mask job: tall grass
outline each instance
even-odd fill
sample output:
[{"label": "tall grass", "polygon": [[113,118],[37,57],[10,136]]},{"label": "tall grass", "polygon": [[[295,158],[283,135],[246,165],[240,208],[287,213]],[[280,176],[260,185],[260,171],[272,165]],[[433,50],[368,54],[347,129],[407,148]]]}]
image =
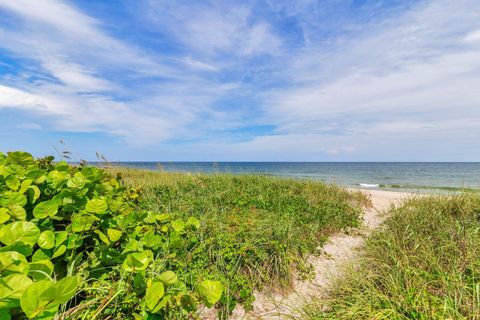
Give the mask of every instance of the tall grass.
[{"label": "tall grass", "polygon": [[294,270],[308,270],[306,258],[320,247],[331,234],[346,228],[358,226],[363,208],[369,201],[363,193],[347,191],[335,185],[327,185],[320,183],[250,175],[237,176],[226,174],[205,175],[201,174],[180,174],[115,168],[129,184],[142,186],[144,192],[139,202],[145,209],[174,214],[179,217],[197,216],[202,221],[201,238],[198,245],[192,252],[188,267],[209,272],[222,279],[226,285],[228,309],[232,309],[237,302],[242,302],[247,308],[253,300],[252,291],[256,288],[274,287],[287,289],[291,283]]},{"label": "tall grass", "polygon": [[392,211],[392,215],[388,218],[384,229],[374,235],[368,240],[364,255],[357,266],[351,268],[332,290],[330,300],[307,306],[304,311],[306,319],[480,319],[480,196],[476,194],[421,198],[407,201],[400,207]]}]

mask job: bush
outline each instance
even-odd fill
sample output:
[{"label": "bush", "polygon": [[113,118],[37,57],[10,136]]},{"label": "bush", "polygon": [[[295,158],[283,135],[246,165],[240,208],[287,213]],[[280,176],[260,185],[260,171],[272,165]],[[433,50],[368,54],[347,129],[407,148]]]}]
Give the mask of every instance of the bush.
[{"label": "bush", "polygon": [[102,169],[86,166],[70,166],[64,161],[53,163],[53,157],[35,159],[26,152],[12,152],[0,155],[0,319],[25,317],[38,319],[65,318],[101,319],[106,318],[182,318],[195,312],[199,303],[212,306],[221,298],[223,289],[220,282],[191,273],[177,261],[186,261],[189,253],[199,242],[198,233],[200,222],[195,218],[176,219],[170,214],[138,210],[136,203],[140,190],[127,189],[122,184],[120,175],[113,177]]},{"label": "bush", "polygon": [[480,197],[478,193],[451,196],[433,197],[423,197],[406,201],[397,208],[393,209],[382,230],[378,231],[368,240],[364,255],[353,269],[344,276],[333,289],[330,299],[307,306],[305,319],[478,319],[480,313]]},{"label": "bush", "polygon": [[186,261],[179,261],[193,273],[201,274],[206,271],[217,279],[221,280],[225,288],[225,292],[220,301],[219,317],[226,319],[239,303],[246,310],[251,310],[254,299],[254,290],[263,291],[272,289],[289,290],[293,279],[298,277],[306,279],[313,276],[313,269],[307,260],[310,255],[321,253],[321,247],[332,233],[358,226],[364,206],[369,205],[369,199],[361,192],[350,192],[340,187],[313,181],[304,181],[256,175],[208,174],[183,174],[167,172],[157,172],[124,168],[113,168],[112,172],[122,172],[125,181],[133,187],[141,184],[143,192],[139,200],[140,205],[147,210],[167,212],[184,219],[193,215],[202,221],[202,227],[199,231],[200,244],[194,248]]}]

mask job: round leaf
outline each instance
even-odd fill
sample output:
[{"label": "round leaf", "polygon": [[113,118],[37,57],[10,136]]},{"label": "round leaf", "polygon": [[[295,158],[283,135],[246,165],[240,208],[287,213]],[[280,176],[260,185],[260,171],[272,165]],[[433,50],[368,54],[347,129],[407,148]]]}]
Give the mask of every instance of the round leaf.
[{"label": "round leaf", "polygon": [[0,252],[0,273],[4,275],[13,274],[28,274],[29,266],[25,256],[17,252],[13,251],[6,252]]},{"label": "round leaf", "polygon": [[163,272],[158,278],[163,284],[167,285],[171,285],[176,283],[178,279],[176,275],[173,271],[165,271],[167,272]]},{"label": "round leaf", "polygon": [[157,312],[159,310],[156,310],[159,303],[161,299],[164,295],[164,287],[162,283],[163,282],[155,281],[147,288],[145,298],[145,302],[148,309],[153,312]]},{"label": "round leaf", "polygon": [[12,205],[14,206],[10,206],[8,212],[14,219],[19,220],[25,220],[26,218],[26,212],[24,208],[20,206],[16,205]]},{"label": "round leaf", "polygon": [[145,251],[141,252],[137,252],[129,254],[127,256],[124,261],[122,266],[124,270],[131,272],[141,271],[146,269],[149,264],[151,260],[151,252],[149,251]]},{"label": "round leaf", "polygon": [[41,233],[38,240],[38,244],[41,248],[46,249],[50,249],[54,247],[55,245],[55,235],[52,231],[48,230]]},{"label": "round leaf", "polygon": [[40,202],[40,203],[36,205],[33,211],[33,214],[35,218],[42,219],[48,217],[53,217],[58,211],[58,204],[54,201],[50,200],[48,201]]},{"label": "round leaf", "polygon": [[108,208],[107,202],[103,199],[97,198],[95,198],[93,199],[88,200],[87,204],[85,208],[87,212],[92,213],[99,214],[105,214]]},{"label": "round leaf", "polygon": [[85,186],[86,180],[82,174],[83,173],[78,172],[76,173],[75,173],[74,177],[70,178],[67,183],[67,187],[72,188],[81,189]]},{"label": "round leaf", "polygon": [[0,230],[0,242],[8,245],[12,244],[16,242],[22,242],[25,244],[33,247],[36,243],[40,235],[40,231],[38,227],[34,223],[23,221],[19,221],[3,226]]},{"label": "round leaf", "polygon": [[82,232],[90,229],[94,223],[98,220],[97,218],[91,215],[82,214],[80,215],[75,215],[72,219],[72,221],[71,228],[73,232]]},{"label": "round leaf", "polygon": [[207,307],[211,307],[221,298],[223,291],[223,287],[220,281],[210,280],[203,280],[197,287],[197,291],[205,304]]},{"label": "round leaf", "polygon": [[185,224],[182,220],[178,219],[174,221],[171,224],[172,227],[175,231],[180,232],[185,228]]},{"label": "round leaf", "polygon": [[108,237],[110,240],[110,241],[114,242],[118,241],[121,237],[122,235],[122,231],[114,229],[109,228],[107,231]]},{"label": "round leaf", "polygon": [[0,279],[0,309],[10,309],[18,307],[20,304],[20,298],[24,291],[32,284],[32,280],[25,275],[21,274],[14,274],[1,278]]},{"label": "round leaf", "polygon": [[33,282],[23,293],[20,299],[20,304],[21,308],[25,314],[29,318],[33,318],[39,315],[45,311],[51,309],[55,305],[50,305],[49,301],[42,296],[45,291],[54,285],[54,282],[47,280],[40,280],[42,281]]},{"label": "round leaf", "polygon": [[20,181],[16,175],[9,175],[5,180],[6,185],[10,188],[10,189],[15,191],[19,189],[20,185]]},{"label": "round leaf", "polygon": [[0,206],[7,207],[14,205],[17,205],[23,207],[27,202],[27,198],[22,194],[18,192],[7,191],[0,194]]},{"label": "round leaf", "polygon": [[26,166],[27,165],[33,164],[34,160],[32,155],[26,152],[20,151],[17,151],[13,152],[8,152],[7,158],[11,163],[15,163]]}]

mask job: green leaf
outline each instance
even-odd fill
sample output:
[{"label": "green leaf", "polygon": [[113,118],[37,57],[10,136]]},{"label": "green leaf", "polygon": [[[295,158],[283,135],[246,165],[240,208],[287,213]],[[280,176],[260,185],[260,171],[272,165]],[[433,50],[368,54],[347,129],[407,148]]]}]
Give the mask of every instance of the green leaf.
[{"label": "green leaf", "polygon": [[83,214],[78,214],[80,215],[75,215],[72,219],[71,228],[73,232],[82,232],[91,229],[92,225],[99,219],[91,215]]},{"label": "green leaf", "polygon": [[32,284],[32,280],[23,274],[14,274],[1,278],[0,279],[0,309],[10,309],[14,308],[19,307],[20,303],[20,299],[25,290]]},{"label": "green leaf", "polygon": [[68,234],[66,231],[59,231],[55,232],[55,246],[57,247],[63,243],[67,240]]},{"label": "green leaf", "polygon": [[8,152],[7,155],[7,159],[12,163],[20,164],[21,165],[26,166],[34,163],[34,160],[32,155],[26,152],[20,151],[16,151],[14,152]]},{"label": "green leaf", "polygon": [[36,250],[31,259],[32,262],[35,262],[44,260],[48,260],[51,258],[51,254],[49,250],[39,249],[37,250]]},{"label": "green leaf", "polygon": [[2,174],[5,178],[11,175],[15,176],[20,179],[26,178],[25,177],[25,168],[22,166],[18,164],[11,164],[9,165],[4,167],[2,171],[3,171],[3,174]]},{"label": "green leaf", "polygon": [[0,320],[12,320],[11,315],[9,310],[0,310]]},{"label": "green leaf", "polygon": [[162,237],[158,235],[157,236],[153,230],[149,230],[151,231],[146,232],[142,238],[142,242],[143,242],[145,246],[153,249],[157,249],[162,243]]},{"label": "green leaf", "polygon": [[27,179],[25,180],[21,183],[21,184],[19,192],[23,194],[27,191],[32,183],[32,180],[28,179]]},{"label": "green leaf", "polygon": [[52,231],[48,230],[41,233],[38,240],[38,245],[43,249],[50,249],[54,247],[55,245],[55,235]]},{"label": "green leaf", "polygon": [[75,294],[77,290],[79,283],[79,276],[68,276],[58,281],[52,286],[47,289],[42,295],[42,297],[51,300],[55,301],[55,304],[62,304],[68,302]]},{"label": "green leaf", "polygon": [[135,272],[145,270],[148,266],[151,261],[152,255],[151,251],[145,250],[147,251],[131,253],[127,255],[122,265],[123,269],[129,272]]},{"label": "green leaf", "polygon": [[35,280],[41,280],[50,279],[51,274],[53,273],[54,267],[53,263],[49,260],[42,260],[38,261],[34,261],[30,263],[30,269],[28,275],[34,279]]},{"label": "green leaf", "polygon": [[140,251],[142,250],[142,246],[140,242],[134,239],[129,239],[129,240],[125,246],[123,253],[125,253],[133,251]]},{"label": "green leaf", "polygon": [[18,190],[20,186],[20,181],[16,175],[9,175],[5,180],[5,184],[6,182],[7,187],[14,191]]},{"label": "green leaf", "polygon": [[8,209],[6,208],[0,208],[0,224],[2,224],[8,221],[11,217],[8,213]]},{"label": "green leaf", "polygon": [[80,235],[76,234],[72,234],[68,236],[67,243],[66,245],[67,249],[73,249],[78,247],[81,246],[83,241]]},{"label": "green leaf", "polygon": [[157,281],[153,281],[150,286],[148,286],[146,291],[145,298],[145,303],[148,309],[154,313],[160,311],[158,310],[157,310],[159,302],[164,295],[164,287],[162,283],[162,282]]},{"label": "green leaf", "polygon": [[100,240],[104,242],[106,245],[110,245],[110,242],[108,238],[104,233],[99,230],[94,230],[95,233],[99,236]]},{"label": "green leaf", "polygon": [[20,304],[21,308],[25,314],[29,318],[33,318],[50,309],[56,306],[55,304],[51,305],[52,301],[44,298],[42,295],[45,291],[54,285],[54,282],[49,280],[39,280],[41,281],[34,282],[24,291],[20,299]]},{"label": "green leaf", "polygon": [[160,222],[165,222],[171,219],[172,217],[172,215],[167,213],[162,213],[164,214],[160,214],[156,215],[156,219]]},{"label": "green leaf", "polygon": [[188,227],[192,227],[194,230],[198,230],[200,227],[200,222],[197,218],[193,217],[189,217],[186,222],[186,226]]},{"label": "green leaf", "polygon": [[177,232],[179,232],[183,231],[185,227],[185,223],[182,220],[178,219],[171,223],[172,228]]},{"label": "green leaf", "polygon": [[166,285],[170,285],[175,284],[178,280],[178,278],[176,274],[172,271],[166,271],[161,274],[160,275],[158,278],[162,283]]},{"label": "green leaf", "polygon": [[35,218],[42,219],[47,217],[51,217],[55,216],[58,211],[58,205],[55,201],[51,200],[41,202],[36,205],[33,211],[33,214]]},{"label": "green leaf", "polygon": [[40,189],[37,186],[33,185],[34,186],[30,186],[27,191],[27,195],[30,203],[32,204],[36,202],[36,200],[40,197],[41,193]]},{"label": "green leaf", "polygon": [[4,275],[15,274],[28,274],[29,270],[29,265],[24,255],[14,251],[10,251],[6,252],[0,252],[0,274]]},{"label": "green leaf", "polygon": [[106,201],[103,199],[99,198],[95,198],[93,199],[88,200],[87,204],[85,208],[87,212],[91,213],[100,214],[104,214],[108,210],[108,206]]},{"label": "green leaf", "polygon": [[64,160],[60,161],[55,164],[55,169],[61,171],[68,171],[70,168],[69,164]]},{"label": "green leaf", "polygon": [[52,183],[54,187],[58,187],[64,182],[65,182],[68,177],[68,174],[65,172],[60,172],[55,170],[48,173],[48,181]]},{"label": "green leaf", "polygon": [[115,242],[119,240],[122,236],[122,231],[114,229],[109,228],[107,231],[108,237],[111,240],[109,241]]},{"label": "green leaf", "polygon": [[34,223],[23,221],[18,221],[4,226],[0,228],[0,242],[8,245],[12,244],[16,242],[22,242],[33,247],[36,243],[40,235],[40,231],[38,227]]},{"label": "green leaf", "polygon": [[13,205],[8,208],[9,209],[8,212],[10,215],[12,217],[17,220],[26,220],[26,212],[24,208],[20,206],[16,205]]},{"label": "green leaf", "polygon": [[42,280],[35,282],[27,288],[20,298],[20,306],[29,319],[35,317],[42,318],[44,315],[49,317],[55,314],[59,305],[67,302],[75,295],[79,282],[78,276],[68,276],[57,282],[53,282],[48,280]]},{"label": "green leaf", "polygon": [[0,206],[7,207],[15,205],[21,206],[21,207],[25,206],[27,202],[27,198],[22,194],[18,192],[7,191],[0,195]]},{"label": "green leaf", "polygon": [[37,168],[36,168],[26,172],[26,178],[30,179],[36,183],[36,184],[40,184],[43,183],[46,179],[47,178],[46,173],[45,171]]},{"label": "green leaf", "polygon": [[25,244],[20,242],[20,243],[17,242],[6,246],[0,247],[0,252],[4,252],[13,251],[17,252],[27,257],[31,255],[32,255],[33,249],[31,246]]},{"label": "green leaf", "polygon": [[74,174],[74,177],[70,178],[67,182],[67,187],[72,188],[78,189],[82,189],[85,185],[86,184],[86,180],[82,174],[83,173],[78,172]]},{"label": "green leaf", "polygon": [[220,281],[210,280],[204,280],[198,285],[196,289],[203,301],[207,307],[211,307],[217,302],[218,302],[222,295],[223,291],[223,286]]},{"label": "green leaf", "polygon": [[52,256],[52,259],[56,258],[62,255],[66,252],[67,247],[64,245],[60,245],[55,251]]},{"label": "green leaf", "polygon": [[192,312],[197,310],[197,308],[198,308],[196,299],[191,295],[190,294],[186,294],[181,297],[181,303],[184,309]]}]

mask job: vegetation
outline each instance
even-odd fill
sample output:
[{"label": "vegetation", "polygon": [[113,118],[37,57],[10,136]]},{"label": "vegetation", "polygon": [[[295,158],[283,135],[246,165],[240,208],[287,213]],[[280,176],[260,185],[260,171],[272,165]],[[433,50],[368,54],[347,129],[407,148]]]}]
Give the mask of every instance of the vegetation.
[{"label": "vegetation", "polygon": [[139,202],[144,209],[160,212],[165,212],[182,219],[189,216],[196,216],[202,223],[199,235],[200,242],[196,248],[190,252],[189,260],[185,263],[193,274],[209,274],[222,281],[226,291],[221,300],[221,316],[225,317],[240,302],[248,309],[253,299],[253,290],[274,286],[288,289],[295,270],[300,272],[300,276],[308,277],[311,270],[305,261],[308,255],[317,253],[319,246],[324,243],[331,233],[347,228],[358,226],[363,207],[370,203],[363,193],[347,191],[337,186],[318,183],[252,175],[238,176],[221,174],[213,175],[195,174],[191,175],[120,168],[113,168],[111,172],[119,172],[130,187],[142,188],[143,193]]},{"label": "vegetation", "polygon": [[6,155],[0,153],[0,318],[73,319],[182,319],[196,317],[199,306],[218,307],[221,317],[226,317],[239,301],[247,307],[252,300],[252,289],[277,284],[287,288],[295,268],[306,273],[305,258],[316,251],[317,247],[331,232],[358,225],[362,206],[369,202],[361,193],[351,193],[335,186],[254,176],[204,175],[182,175],[139,171],[116,168],[110,172],[83,164],[73,167],[64,162],[54,163],[52,157],[36,159],[26,152],[11,152]]},{"label": "vegetation", "polygon": [[478,319],[480,313],[480,198],[478,193],[452,196],[420,198],[407,201],[400,207],[394,210],[386,222],[385,228],[375,234],[368,240],[364,256],[357,267],[349,270],[333,289],[331,299],[324,304],[316,303],[305,308],[305,318],[310,319]]},{"label": "vegetation", "polygon": [[179,318],[195,312],[199,302],[209,306],[214,305],[221,297],[223,288],[220,282],[201,275],[190,273],[188,268],[178,265],[177,260],[186,261],[190,251],[199,244],[198,229],[201,223],[195,218],[191,217],[181,220],[165,212],[159,213],[137,209],[135,199],[139,197],[136,191],[122,187],[119,175],[115,179],[99,168],[83,166],[73,167],[64,162],[52,163],[53,157],[36,160],[29,154],[24,152],[10,152],[7,156],[0,154],[0,319],[34,318],[38,319],[65,318],[73,319],[138,318]]}]

